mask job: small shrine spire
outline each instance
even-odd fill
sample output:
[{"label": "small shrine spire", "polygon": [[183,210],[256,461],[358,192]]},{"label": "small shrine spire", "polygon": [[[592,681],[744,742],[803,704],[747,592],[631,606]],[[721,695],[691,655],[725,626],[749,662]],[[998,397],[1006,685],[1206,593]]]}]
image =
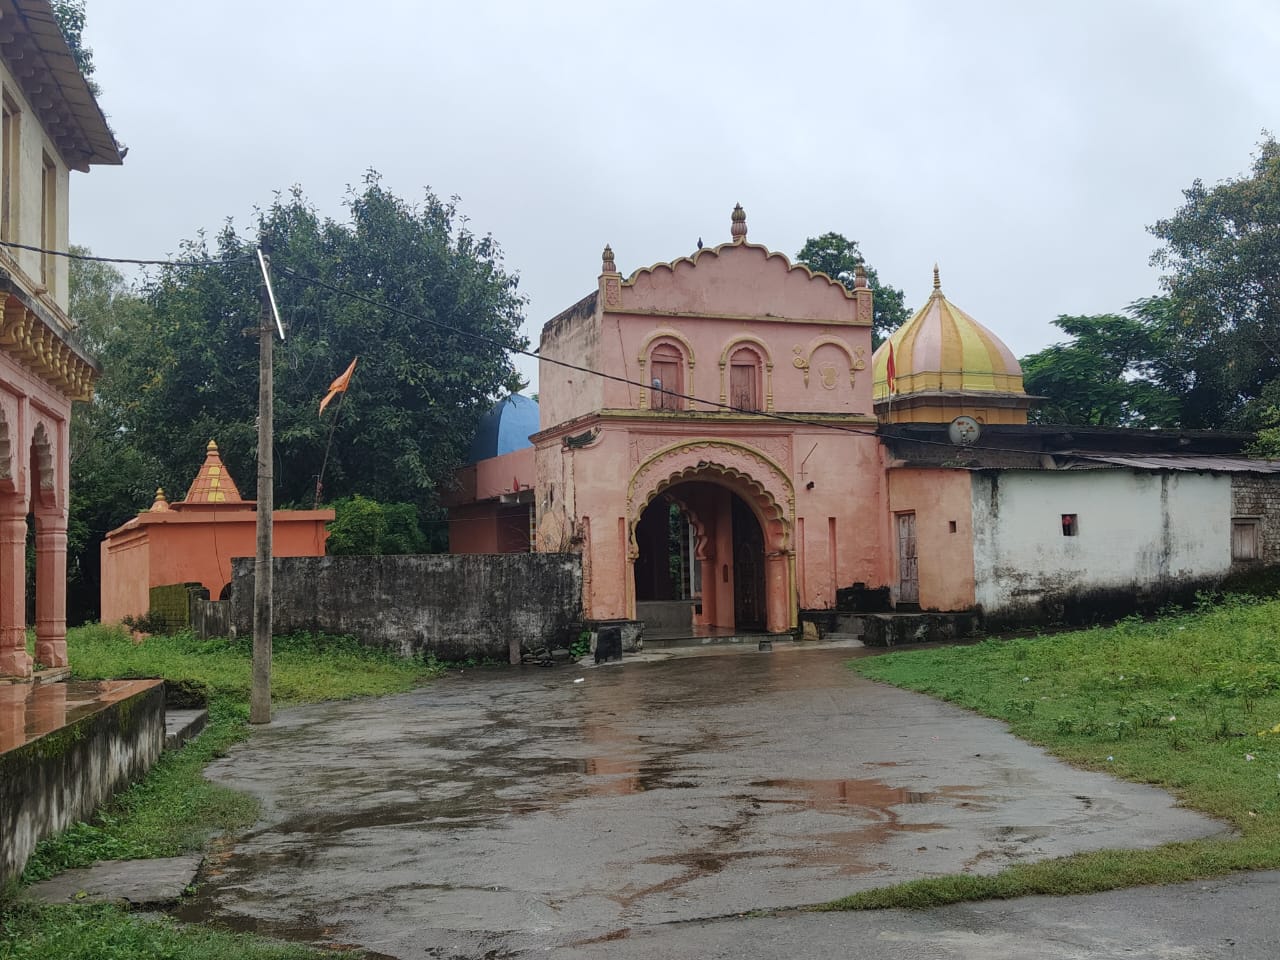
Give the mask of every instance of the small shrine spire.
[{"label": "small shrine spire", "polygon": [[203,503],[224,504],[238,504],[244,502],[233,480],[222,463],[216,443],[211,438],[206,447],[206,457],[191,485],[183,502],[185,504]]},{"label": "small shrine spire", "polygon": [[731,217],[731,235],[734,243],[740,243],[744,241],[747,235],[746,213],[740,203],[737,203],[734,208]]},{"label": "small shrine spire", "polygon": [[606,244],[602,253],[602,273],[616,273],[617,271],[614,254],[610,245]]},{"label": "small shrine spire", "polygon": [[158,487],[156,491],[154,502],[150,508],[150,512],[162,512],[169,511],[171,508],[168,502],[163,487]]},{"label": "small shrine spire", "polygon": [[940,285],[940,273],[938,264],[935,262],[933,269],[933,290],[940,293],[941,290]]}]

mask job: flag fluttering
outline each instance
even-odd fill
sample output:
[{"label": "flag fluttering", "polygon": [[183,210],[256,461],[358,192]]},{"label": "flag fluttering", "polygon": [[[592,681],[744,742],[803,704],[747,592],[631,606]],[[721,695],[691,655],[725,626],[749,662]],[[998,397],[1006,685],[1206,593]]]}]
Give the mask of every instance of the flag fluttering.
[{"label": "flag fluttering", "polygon": [[886,371],[886,376],[888,393],[891,394],[895,391],[896,371],[893,343],[890,340],[889,344]]},{"label": "flag fluttering", "polygon": [[327,393],[321,401],[319,407],[319,415],[323,415],[325,409],[337,394],[346,392],[358,360],[356,357],[351,363],[347,369],[332,382]]}]

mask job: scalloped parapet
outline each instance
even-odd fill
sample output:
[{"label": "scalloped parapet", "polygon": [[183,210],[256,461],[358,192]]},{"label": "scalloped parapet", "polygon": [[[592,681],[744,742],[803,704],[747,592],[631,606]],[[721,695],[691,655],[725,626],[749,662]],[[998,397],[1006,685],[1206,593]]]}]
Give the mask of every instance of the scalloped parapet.
[{"label": "scalloped parapet", "polygon": [[784,254],[744,240],[706,247],[693,254],[638,269],[620,284],[619,294],[613,302],[606,298],[605,311],[720,316],[786,321],[834,323],[869,326],[872,319],[871,289],[850,290],[838,281],[803,264],[794,263]]}]

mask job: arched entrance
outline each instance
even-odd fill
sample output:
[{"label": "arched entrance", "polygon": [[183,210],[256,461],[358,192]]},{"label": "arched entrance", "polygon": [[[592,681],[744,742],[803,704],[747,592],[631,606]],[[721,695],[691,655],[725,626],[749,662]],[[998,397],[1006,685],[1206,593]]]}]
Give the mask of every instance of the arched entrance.
[{"label": "arched entrance", "polygon": [[700,441],[674,445],[652,455],[634,472],[629,492],[632,615],[662,630],[678,630],[682,625],[714,631],[754,631],[785,632],[795,626],[793,559],[790,537],[794,499],[784,471],[757,450],[731,441]]}]

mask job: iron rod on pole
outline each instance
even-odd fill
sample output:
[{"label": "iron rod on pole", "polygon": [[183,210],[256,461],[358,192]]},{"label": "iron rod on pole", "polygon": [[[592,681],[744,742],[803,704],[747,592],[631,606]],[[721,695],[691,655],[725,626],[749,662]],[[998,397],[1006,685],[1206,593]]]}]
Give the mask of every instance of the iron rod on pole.
[{"label": "iron rod on pole", "polygon": [[259,248],[258,256],[263,275],[261,287],[260,349],[257,472],[255,584],[254,600],[252,678],[249,722],[256,724],[266,724],[271,722],[271,702],[270,683],[272,647],[273,563],[272,540],[274,500],[273,492],[273,297],[269,285],[268,260]]}]

